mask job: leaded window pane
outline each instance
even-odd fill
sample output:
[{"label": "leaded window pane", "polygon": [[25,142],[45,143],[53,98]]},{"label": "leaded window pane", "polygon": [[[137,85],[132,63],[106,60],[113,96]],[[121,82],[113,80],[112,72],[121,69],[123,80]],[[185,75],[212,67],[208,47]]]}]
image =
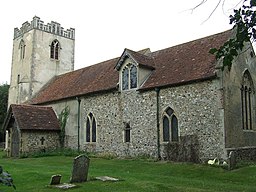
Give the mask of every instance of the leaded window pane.
[{"label": "leaded window pane", "polygon": [[92,119],[92,142],[96,142],[96,122],[94,116]]},{"label": "leaded window pane", "polygon": [[171,129],[172,141],[178,141],[178,121],[175,115],[172,116],[171,125]]},{"label": "leaded window pane", "polygon": [[132,65],[130,69],[130,88],[132,89],[133,88],[137,88],[137,67],[134,65]]},{"label": "leaded window pane", "polygon": [[169,141],[170,136],[169,129],[169,120],[165,115],[163,118],[163,140],[164,142]]},{"label": "leaded window pane", "polygon": [[129,72],[128,68],[126,68],[123,70],[122,79],[122,90],[127,90],[128,89],[129,77]]},{"label": "leaded window pane", "polygon": [[170,117],[173,113],[174,112],[173,109],[172,110],[169,106],[167,110],[166,111],[166,112],[169,116]]},{"label": "leaded window pane", "polygon": [[86,142],[90,142],[90,120],[87,116],[86,127]]}]

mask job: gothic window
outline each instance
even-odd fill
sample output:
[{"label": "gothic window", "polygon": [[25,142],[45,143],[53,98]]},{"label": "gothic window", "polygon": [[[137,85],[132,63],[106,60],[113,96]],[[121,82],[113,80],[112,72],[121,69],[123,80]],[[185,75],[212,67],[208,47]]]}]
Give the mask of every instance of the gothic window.
[{"label": "gothic window", "polygon": [[20,53],[20,59],[23,60],[25,56],[25,45],[24,40],[21,40],[19,45]]},{"label": "gothic window", "polygon": [[86,126],[86,142],[96,142],[96,134],[97,136],[96,129],[96,122],[95,118],[92,113],[89,113],[88,117],[87,115]]},{"label": "gothic window", "polygon": [[163,115],[163,121],[162,138],[163,142],[167,142],[171,141],[174,142],[178,142],[179,140],[178,131],[179,133],[178,126],[178,120],[174,113],[173,108],[172,110],[169,106],[165,111]]},{"label": "gothic window", "polygon": [[254,88],[251,76],[248,70],[247,69],[244,73],[241,88],[241,97],[242,121],[242,125],[243,129],[247,130],[251,130],[252,128],[252,120],[253,114],[252,116],[253,111],[254,95]]},{"label": "gothic window", "polygon": [[129,64],[126,66],[125,67],[122,72],[122,90],[134,89],[137,88],[138,80],[137,81],[138,76],[137,71],[137,67],[133,64]]},{"label": "gothic window", "polygon": [[50,53],[50,58],[52,59],[59,60],[60,45],[59,44],[58,40],[54,40],[51,44]]}]

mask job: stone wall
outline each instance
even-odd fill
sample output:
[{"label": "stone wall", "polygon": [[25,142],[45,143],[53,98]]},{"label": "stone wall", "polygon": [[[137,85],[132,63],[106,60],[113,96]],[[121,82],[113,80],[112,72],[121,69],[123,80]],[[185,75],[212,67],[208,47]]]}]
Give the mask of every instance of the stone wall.
[{"label": "stone wall", "polygon": [[[119,156],[137,156],[146,154],[156,158],[157,154],[157,140],[156,117],[156,95],[154,91],[141,93],[137,91],[127,91],[120,93],[120,92],[101,94],[103,95],[95,95],[83,98],[82,107],[82,132],[81,145],[84,150],[94,150],[97,152],[103,152],[114,153]],[[97,125],[97,143],[86,143],[85,136],[86,118],[89,113],[92,113],[95,117]],[[131,137],[130,136],[130,142],[124,142],[124,133],[126,124],[129,124]]]},{"label": "stone wall", "polygon": [[227,148],[227,153],[229,154],[232,150],[235,154],[235,157],[237,161],[254,161],[255,163],[256,159],[256,147],[243,147],[239,148]]},{"label": "stone wall", "polygon": [[[195,141],[194,152],[191,154],[197,154],[199,157],[185,157],[182,159],[199,159],[202,161],[216,157],[221,158],[226,156],[224,149],[224,128],[222,102],[222,96],[220,88],[219,79],[201,82],[160,90],[160,117],[161,117],[165,110],[168,106],[172,108],[178,120],[180,142],[180,146],[178,146],[190,151],[192,146],[188,144]],[[170,157],[170,154],[165,154],[167,150],[166,143],[162,143],[162,157]],[[160,118],[160,131],[163,126],[161,118]],[[181,143],[185,141],[188,142],[187,146]],[[181,157],[171,157],[174,159],[181,159]]]},{"label": "stone wall", "polygon": [[[56,149],[60,147],[59,138],[59,132],[53,131],[22,131],[20,141],[20,154],[36,152],[37,151],[44,151],[52,149]],[[43,141],[42,139],[43,137]]]},{"label": "stone wall", "polygon": [[[136,156],[145,155],[153,157],[157,157],[159,152],[163,158],[175,159],[181,161],[202,161],[217,157],[222,158],[226,158],[224,139],[224,134],[222,98],[222,93],[219,87],[219,80],[215,79],[186,85],[169,88],[160,89],[159,102],[160,136],[160,147],[158,152],[157,129],[157,105],[156,107],[157,95],[155,90],[141,92],[137,91],[111,92],[81,97],[80,129],[79,134],[80,149],[88,151],[111,153],[120,156]],[[183,149],[184,153],[179,153],[178,156],[168,153],[173,143],[170,144],[162,142],[162,137],[161,133],[163,112],[167,107],[171,107],[174,111],[178,119],[180,143],[176,145],[176,149]],[[67,124],[66,131],[66,147],[77,149],[78,145],[78,132],[77,128],[78,108],[78,103],[76,99],[63,101],[59,103],[51,104],[55,110],[57,114],[66,106],[70,106],[71,110]],[[93,114],[96,120],[97,128],[97,138],[96,142],[86,143],[86,120],[89,113]],[[131,136],[130,142],[124,142],[124,135],[125,127],[128,122]]]},{"label": "stone wall", "polygon": [[[230,70],[227,69],[223,71],[220,71],[220,75],[223,79],[223,83],[222,87],[224,98],[225,120],[226,147],[228,148],[255,147],[256,145],[256,99],[255,91],[256,79],[256,62],[255,55],[252,49],[251,45],[245,48],[245,51],[239,54],[239,55],[235,60]],[[243,129],[242,114],[241,90],[241,86],[243,81],[243,75],[246,70],[250,73],[253,83],[253,87],[254,91],[252,92],[253,96],[252,101],[251,115],[252,119],[252,129],[250,130]]]}]

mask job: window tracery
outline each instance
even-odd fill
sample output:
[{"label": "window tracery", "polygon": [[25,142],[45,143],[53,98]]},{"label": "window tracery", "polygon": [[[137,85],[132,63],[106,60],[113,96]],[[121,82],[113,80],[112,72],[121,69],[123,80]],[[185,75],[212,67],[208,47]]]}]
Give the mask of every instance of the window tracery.
[{"label": "window tracery", "polygon": [[252,79],[250,74],[248,70],[247,69],[244,73],[241,88],[241,95],[242,121],[242,125],[243,129],[247,130],[251,130],[252,128],[252,120],[253,114],[252,116],[253,111],[254,95],[254,88]]},{"label": "window tracery", "polygon": [[96,142],[96,121],[94,115],[91,113],[89,113],[88,117],[87,115],[86,126],[86,142]]},{"label": "window tracery", "polygon": [[163,123],[162,138],[163,142],[167,142],[171,141],[174,142],[178,142],[179,140],[178,131],[179,133],[178,126],[178,120],[175,114],[174,115],[174,110],[169,107],[165,110],[165,111],[163,115],[163,120],[162,118]]},{"label": "window tracery", "polygon": [[129,65],[125,66],[122,72],[122,90],[126,90],[133,89],[137,88],[138,80],[138,74],[137,70],[138,72],[136,65],[132,64],[127,64]]},{"label": "window tracery", "polygon": [[60,45],[59,44],[58,40],[54,40],[51,44],[50,53],[50,58],[52,59],[59,60]]}]

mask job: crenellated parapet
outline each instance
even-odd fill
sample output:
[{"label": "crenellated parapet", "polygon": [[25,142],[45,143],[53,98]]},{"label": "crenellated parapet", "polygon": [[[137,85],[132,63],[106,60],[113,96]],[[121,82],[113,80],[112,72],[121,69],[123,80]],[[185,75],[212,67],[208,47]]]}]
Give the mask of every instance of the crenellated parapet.
[{"label": "crenellated parapet", "polygon": [[72,39],[75,39],[75,30],[76,29],[72,28],[65,30],[64,29],[59,23],[52,21],[51,22],[51,23],[44,24],[44,23],[39,17],[35,16],[34,16],[32,21],[30,23],[27,21],[24,23],[23,23],[21,28],[15,28],[14,31],[14,39],[15,39],[21,36],[32,29],[38,29],[44,31],[61,36]]}]

